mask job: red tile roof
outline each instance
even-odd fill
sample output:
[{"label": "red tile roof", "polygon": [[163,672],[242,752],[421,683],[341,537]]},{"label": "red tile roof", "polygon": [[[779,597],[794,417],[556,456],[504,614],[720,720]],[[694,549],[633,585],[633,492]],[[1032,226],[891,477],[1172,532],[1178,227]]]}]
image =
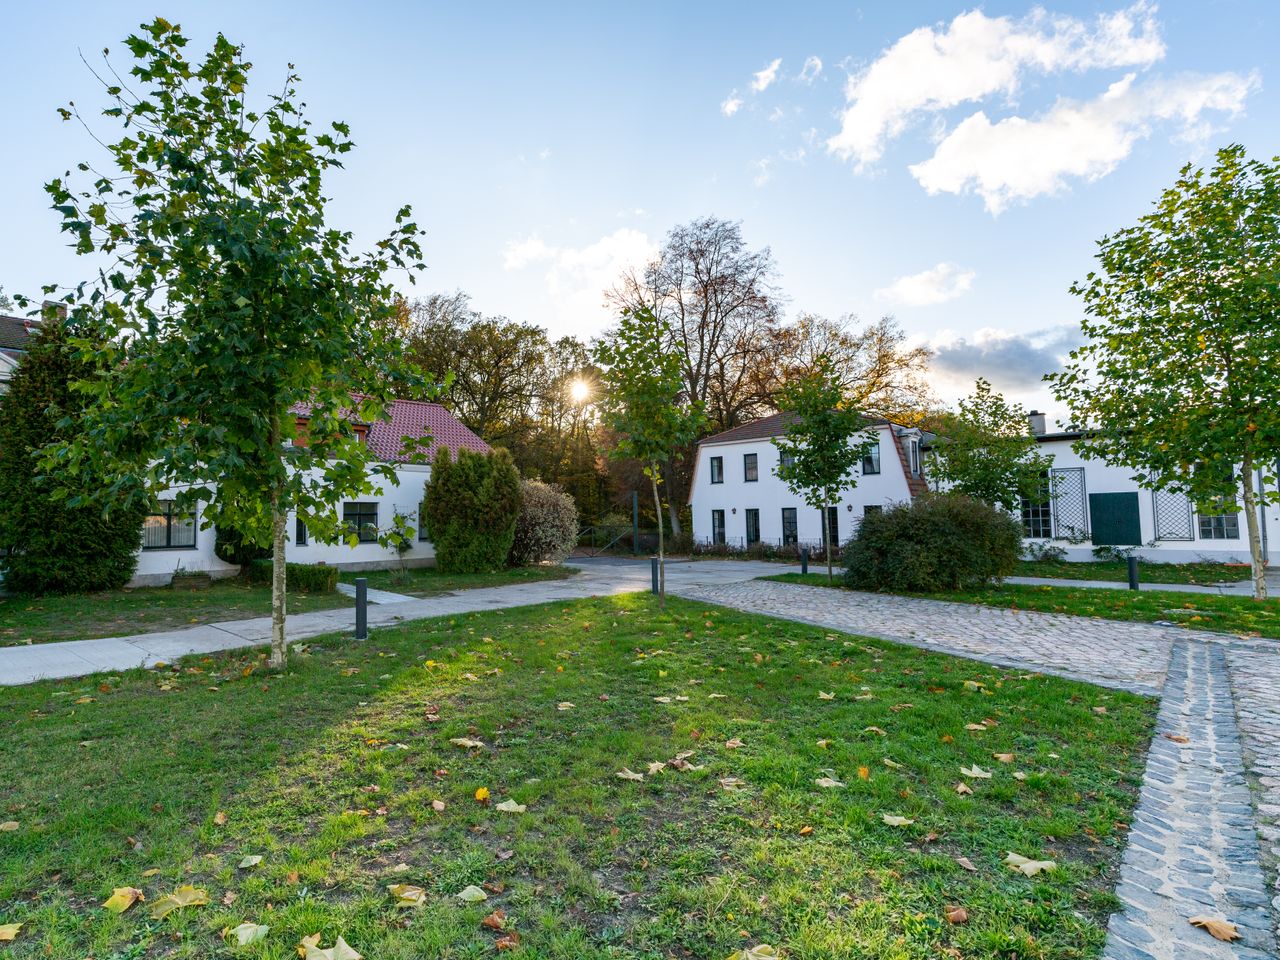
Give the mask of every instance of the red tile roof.
[{"label": "red tile roof", "polygon": [[441,446],[448,448],[455,457],[460,448],[487,454],[492,448],[439,404],[412,400],[397,400],[392,404],[390,421],[378,421],[369,426],[368,445],[383,460],[389,462],[405,462],[409,459],[401,455],[402,438],[406,436],[417,438],[430,436],[430,443],[426,448],[426,459],[429,463]]}]

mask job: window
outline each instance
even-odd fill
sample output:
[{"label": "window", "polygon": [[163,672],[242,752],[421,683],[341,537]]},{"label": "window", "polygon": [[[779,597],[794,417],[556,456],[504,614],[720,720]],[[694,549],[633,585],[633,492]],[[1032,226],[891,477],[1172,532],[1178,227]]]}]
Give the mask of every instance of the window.
[{"label": "window", "polygon": [[1052,539],[1052,513],[1050,495],[1050,481],[1047,473],[1042,473],[1039,492],[1034,499],[1025,496],[1021,498],[1020,509],[1024,537],[1034,539]]},{"label": "window", "polygon": [[429,541],[429,534],[426,527],[426,501],[424,500],[420,505],[418,513],[418,522],[417,537],[418,541],[423,542]]},{"label": "window", "polygon": [[301,517],[295,518],[295,542],[297,546],[306,546],[308,542],[308,532],[305,524]]},{"label": "window", "polygon": [[724,510],[712,510],[712,543],[719,545],[725,544],[725,514]]},{"label": "window", "polygon": [[880,458],[880,453],[879,440],[865,453],[862,459],[862,467],[861,471],[863,475],[873,475],[881,473]]},{"label": "window", "polygon": [[723,466],[723,457],[719,456],[714,456],[710,458],[710,483],[715,484],[722,484],[724,481]]},{"label": "window", "polygon": [[143,549],[189,549],[196,547],[196,527],[194,514],[183,512],[177,509],[174,500],[160,500],[158,504],[157,511],[147,516],[143,524]]},{"label": "window", "polygon": [[1229,514],[1198,514],[1199,534],[1201,539],[1240,539],[1238,512]]},{"label": "window", "polygon": [[744,478],[745,482],[754,482],[758,480],[758,454],[754,453],[744,454]]},{"label": "window", "polygon": [[908,456],[910,472],[912,476],[918,477],[920,474],[920,465],[919,442],[918,438],[911,438],[908,442]]},{"label": "window", "polygon": [[759,509],[753,508],[747,508],[745,511],[746,535],[746,543],[748,546],[760,542],[760,516]]},{"label": "window", "polygon": [[882,513],[883,509],[882,505],[864,505],[864,517],[868,515]]},{"label": "window", "polygon": [[793,465],[795,459],[793,454],[789,453],[781,453],[779,459],[780,467],[789,467]]},{"label": "window", "polygon": [[343,521],[349,532],[355,533],[360,542],[377,542],[377,502],[352,502],[343,504]]},{"label": "window", "polygon": [[839,527],[839,509],[836,505],[825,508],[826,514],[826,529],[824,532],[829,538],[829,542],[833,547],[837,547],[840,542]]},{"label": "window", "polygon": [[798,543],[798,533],[797,512],[796,508],[782,508],[782,537],[783,545],[790,545]]}]

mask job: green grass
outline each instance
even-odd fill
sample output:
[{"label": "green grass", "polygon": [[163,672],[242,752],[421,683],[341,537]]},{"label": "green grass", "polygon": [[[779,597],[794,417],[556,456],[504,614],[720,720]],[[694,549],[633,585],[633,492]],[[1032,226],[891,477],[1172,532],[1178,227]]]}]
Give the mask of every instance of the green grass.
[{"label": "green grass", "polygon": [[[967,959],[1068,960],[1098,956],[1154,713],[1151,700],[1065,680],[1007,671],[938,654],[677,600],[662,614],[649,596],[635,594],[425,621],[380,631],[365,645],[331,637],[314,642],[278,677],[264,672],[261,650],[189,660],[160,673],[133,673],[11,688],[0,702],[0,817],[19,829],[0,833],[0,923],[25,923],[7,958],[291,958],[299,937],[320,932],[327,947],[339,933],[367,958],[493,957],[496,937],[479,920],[497,907],[520,936],[519,960],[653,960],[670,957],[724,958],[743,945],[773,943],[794,960],[931,960],[952,947]],[[207,890],[210,903],[151,921],[146,907],[183,883]],[[225,945],[219,932],[247,920],[270,925],[267,941],[242,948]],[[1001,863],[1008,850],[1058,861],[1058,870],[1029,879]],[[98,906],[122,885],[142,888],[149,901],[118,917]],[[426,908],[397,911],[386,889],[393,882],[425,887]],[[487,885],[489,901],[470,907],[454,896],[468,884]],[[686,751],[697,769],[646,771]],[[942,913],[949,903],[966,907],[970,922],[952,927]],[[959,768],[977,763],[994,773],[989,780],[965,778]],[[507,798],[529,807],[523,815],[494,809]],[[617,778],[622,767],[647,773],[642,783]],[[484,742],[474,750],[449,745],[458,736]],[[885,825],[885,813],[914,819],[907,827]],[[247,854],[264,857],[252,870],[236,869]],[[815,785],[825,775],[846,783],[840,790]],[[473,798],[481,786],[493,792],[489,806]],[[969,779],[972,797],[953,789]]]},{"label": "green grass", "polygon": [[[0,646],[130,635],[207,623],[264,616],[271,614],[270,586],[251,586],[237,579],[215,581],[207,590],[174,590],[167,587],[133,589],[63,596],[29,597],[0,597]],[[291,614],[351,605],[352,601],[340,594],[289,592],[286,609]]]},{"label": "green grass", "polygon": [[[1135,592],[1126,590],[1009,584],[978,590],[943,591],[926,594],[908,594],[932,599],[1118,620],[1173,623],[1193,629],[1280,638],[1280,600],[1269,599],[1260,603],[1248,597],[1160,590]],[[788,573],[759,579],[845,589],[838,570],[835,581],[829,584],[826,574]]]},{"label": "green grass", "polygon": [[[1206,585],[1247,581],[1251,575],[1248,566],[1232,565],[1211,562],[1173,563],[1141,562],[1139,578],[1144,582],[1168,584],[1201,584]],[[1024,560],[1019,562],[1014,572],[1014,576],[1065,579],[1108,581],[1128,583],[1127,563],[1121,561],[1065,562]]]},{"label": "green grass", "polygon": [[415,567],[403,571],[393,570],[345,571],[340,576],[341,582],[354,583],[356,577],[366,577],[370,588],[422,597],[434,596],[460,590],[551,580],[565,579],[577,574],[577,568],[559,565],[536,565],[524,567],[511,568],[489,573],[465,574],[446,574],[433,567]]}]

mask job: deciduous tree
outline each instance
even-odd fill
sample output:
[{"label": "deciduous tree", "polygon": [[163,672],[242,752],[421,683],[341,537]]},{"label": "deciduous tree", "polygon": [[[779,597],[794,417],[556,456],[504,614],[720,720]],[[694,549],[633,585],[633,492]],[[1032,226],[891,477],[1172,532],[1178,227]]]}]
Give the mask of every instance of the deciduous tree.
[{"label": "deciduous tree", "polygon": [[[105,265],[95,281],[66,294],[82,354],[97,365],[78,385],[92,401],[83,431],[50,457],[48,465],[57,476],[82,477],[115,465],[102,495],[137,502],[169,489],[183,509],[203,503],[203,525],[226,523],[261,544],[273,543],[272,665],[285,664],[285,514],[295,510],[319,540],[342,536],[336,506],[396,477],[357,436],[353,423],[384,419],[396,389],[410,380],[386,332],[398,306],[387,276],[394,268],[422,269],[418,229],[407,206],[396,213],[394,230],[368,254],[352,253],[352,234],[328,226],[322,180],[353,146],[346,123],[335,123],[321,133],[304,118],[292,68],[279,91],[256,106],[247,96],[250,65],[242,49],[220,34],[201,60],[186,58],[187,37],[160,17],[124,41],[134,61],[127,82],[110,66],[105,117],[122,128],[119,138],[99,137],[115,170],[78,165],[91,182],[79,188],[69,174],[46,185],[76,250]],[[63,117],[81,119],[74,106],[62,110]]]},{"label": "deciduous tree", "polygon": [[1234,144],[1219,151],[1212,170],[1183,166],[1176,182],[1137,223],[1099,241],[1098,268],[1071,289],[1084,303],[1086,344],[1073,352],[1065,370],[1049,378],[1056,396],[1087,431],[1076,449],[1137,470],[1156,488],[1184,492],[1202,511],[1218,513],[1243,505],[1251,554],[1255,598],[1266,598],[1258,504],[1277,501],[1275,466],[1280,454],[1280,238],[1280,161],[1249,160],[1243,147]]}]

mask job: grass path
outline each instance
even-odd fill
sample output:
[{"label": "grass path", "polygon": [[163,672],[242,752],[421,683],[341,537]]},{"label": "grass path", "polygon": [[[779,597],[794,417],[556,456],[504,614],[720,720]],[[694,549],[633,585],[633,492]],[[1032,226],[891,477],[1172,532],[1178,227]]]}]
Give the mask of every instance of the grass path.
[{"label": "grass path", "polygon": [[[0,704],[0,818],[18,826],[0,833],[0,924],[24,924],[6,958],[241,957],[286,960],[302,936],[319,933],[327,947],[339,935],[368,958],[491,957],[500,936],[518,934],[511,958],[646,960],[683,956],[721,958],[744,946],[773,943],[794,960],[980,958],[1076,960],[1098,955],[1155,708],[1148,699],[1054,678],[1006,671],[909,648],[672,599],[662,614],[647,595],[628,595],[426,621],[380,631],[365,645],[334,638],[311,643],[282,677],[267,674],[259,651],[186,661],[169,670],[15,687]],[[146,911],[162,896],[187,883],[207,892],[209,902],[152,921]],[[1007,851],[1056,861],[1057,869],[1029,878],[1001,863]],[[229,947],[221,932],[247,921],[271,927],[263,942]],[[117,887],[136,887],[148,898],[121,916],[100,907]],[[424,889],[424,908],[398,909],[386,887],[400,882]],[[506,914],[504,933],[480,923],[497,908]],[[456,895],[474,884],[488,900],[468,905]],[[964,906],[968,923],[948,923],[947,906]],[[528,808],[523,814],[497,809],[508,799]]]}]

